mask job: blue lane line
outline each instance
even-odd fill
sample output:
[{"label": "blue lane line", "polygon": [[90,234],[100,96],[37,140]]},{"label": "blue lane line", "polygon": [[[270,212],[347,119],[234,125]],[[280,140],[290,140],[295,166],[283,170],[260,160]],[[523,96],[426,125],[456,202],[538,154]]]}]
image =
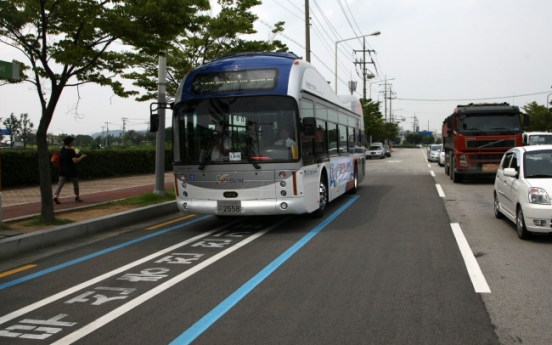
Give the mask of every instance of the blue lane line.
[{"label": "blue lane line", "polygon": [[181,225],[177,225],[167,229],[157,232],[120,244],[85,256],[38,272],[0,285],[0,290],[19,284],[64,268],[84,261],[116,250],[151,238],[198,222],[210,217],[212,216],[203,216],[203,217],[187,222]]},{"label": "blue lane line", "polygon": [[308,242],[318,233],[330,223],[354,202],[360,197],[355,196],[333,214],[312,230],[301,239],[272,262],[217,306],[178,337],[171,342],[170,345],[180,345],[189,344],[193,341],[227,312],[272,273],[282,264],[286,261]]}]

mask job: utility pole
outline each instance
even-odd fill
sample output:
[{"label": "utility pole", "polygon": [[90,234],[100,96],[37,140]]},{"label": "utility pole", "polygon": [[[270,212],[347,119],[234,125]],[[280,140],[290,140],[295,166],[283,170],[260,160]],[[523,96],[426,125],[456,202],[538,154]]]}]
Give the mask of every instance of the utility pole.
[{"label": "utility pole", "polygon": [[305,0],[305,21],[306,25],[305,29],[306,35],[306,61],[309,62],[311,61],[310,54],[310,26],[309,5],[309,0]]},{"label": "utility pole", "polygon": [[109,131],[108,124],[110,124],[110,122],[105,122],[106,126],[106,149],[108,146],[108,141]]},{"label": "utility pole", "polygon": [[124,146],[125,130],[126,120],[127,120],[129,119],[123,117],[122,119],[123,123],[123,128],[122,143],[123,148]]},{"label": "utility pole", "polygon": [[[101,126],[102,130],[102,135],[105,135],[105,126]],[[101,139],[100,141],[100,146],[101,144]]]},{"label": "utility pole", "polygon": [[[373,73],[368,75],[366,67],[366,63],[375,65],[371,57],[371,62],[366,62],[366,52],[371,53],[371,52],[375,52],[375,50],[366,50],[365,47],[365,37],[363,37],[363,49],[360,51],[363,53],[363,58],[361,62],[359,62],[355,61],[354,64],[357,65],[357,64],[362,65],[363,87],[363,98],[366,99],[366,80],[374,78],[374,77]],[[352,50],[355,52],[361,52],[357,50],[356,50]]]},{"label": "utility pole", "polygon": [[387,121],[387,99],[389,98],[387,94],[388,90],[388,85],[391,86],[392,86],[392,84],[388,84],[387,81],[392,80],[396,79],[395,78],[389,79],[385,76],[384,84],[380,84],[380,85],[384,85],[384,91],[380,91],[380,93],[383,93],[384,97],[384,116],[386,123]]},{"label": "utility pole", "polygon": [[[158,110],[159,120],[159,126],[156,135],[156,149],[155,172],[155,186],[154,193],[160,196],[165,196],[164,180],[165,168],[164,170],[165,162],[165,106],[160,106]],[[166,97],[166,58],[163,54],[166,52],[162,52],[159,56],[158,87],[158,103],[164,104],[167,102]]]}]

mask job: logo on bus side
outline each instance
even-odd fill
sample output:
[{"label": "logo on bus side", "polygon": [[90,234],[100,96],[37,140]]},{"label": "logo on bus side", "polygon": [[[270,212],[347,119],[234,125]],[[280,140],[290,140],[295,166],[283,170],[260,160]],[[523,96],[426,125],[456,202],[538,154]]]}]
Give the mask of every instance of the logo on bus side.
[{"label": "logo on bus side", "polygon": [[226,177],[230,174],[220,174],[216,176],[216,185],[228,183],[243,183],[244,181],[244,179],[243,178],[239,179],[231,178]]},{"label": "logo on bus side", "polygon": [[305,176],[314,175],[318,174],[318,168],[309,168],[304,170],[304,174]]}]

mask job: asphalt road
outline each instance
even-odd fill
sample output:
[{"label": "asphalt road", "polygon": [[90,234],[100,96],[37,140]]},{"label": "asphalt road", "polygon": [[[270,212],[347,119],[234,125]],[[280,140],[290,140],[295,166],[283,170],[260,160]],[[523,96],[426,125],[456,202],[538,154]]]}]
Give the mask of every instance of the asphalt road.
[{"label": "asphalt road", "polygon": [[[422,149],[394,150],[392,157],[367,162],[368,175],[355,195],[346,195],[330,204],[325,219],[313,219],[306,216],[238,218],[231,221],[197,216],[163,224],[168,219],[161,219],[127,228],[113,234],[47,251],[26,262],[19,258],[17,264],[35,266],[0,278],[0,344],[296,344],[552,344],[550,325],[550,256],[547,252],[552,240],[541,236],[525,242],[517,239],[514,227],[506,221],[495,219],[492,213],[492,181],[470,181],[455,185],[435,163],[426,163]],[[464,235],[469,254],[462,246]]]}]

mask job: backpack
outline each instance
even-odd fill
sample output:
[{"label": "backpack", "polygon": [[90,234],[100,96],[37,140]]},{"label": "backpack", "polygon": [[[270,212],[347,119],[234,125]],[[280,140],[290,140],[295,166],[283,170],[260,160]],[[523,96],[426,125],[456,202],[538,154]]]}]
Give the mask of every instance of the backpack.
[{"label": "backpack", "polygon": [[58,152],[54,152],[51,158],[51,162],[55,167],[59,168],[60,166],[60,153]]}]

